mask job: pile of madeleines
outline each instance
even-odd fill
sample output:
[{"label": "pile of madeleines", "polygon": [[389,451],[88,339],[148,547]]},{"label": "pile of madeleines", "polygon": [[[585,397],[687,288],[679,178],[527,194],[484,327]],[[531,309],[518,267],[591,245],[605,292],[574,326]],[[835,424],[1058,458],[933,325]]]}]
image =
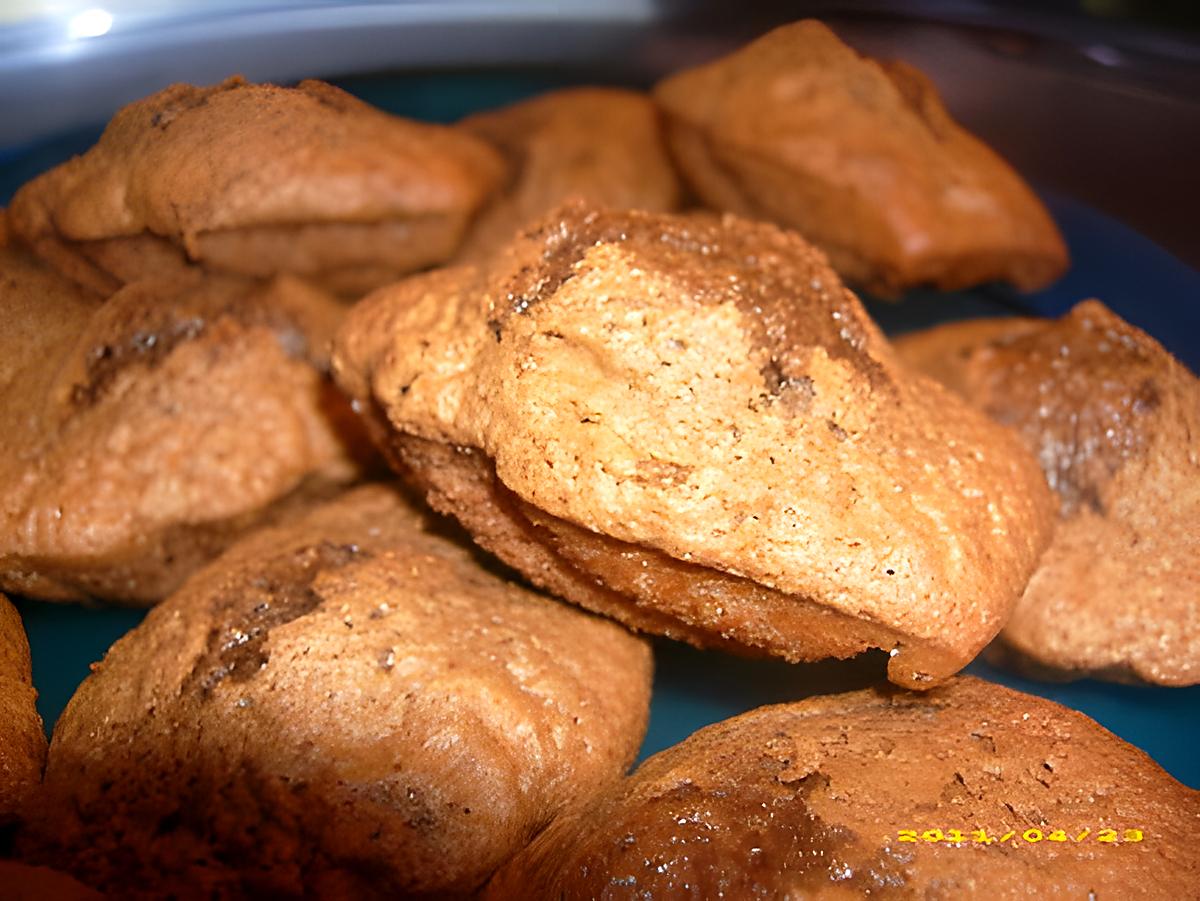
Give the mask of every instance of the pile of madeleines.
[{"label": "pile of madeleines", "polygon": [[[28,647],[17,612],[0,597],[0,806],[3,890],[32,898],[902,898],[1196,898],[1200,889],[1200,795],[1082,714],[957,672],[984,649],[1029,672],[1175,685],[1200,683],[1200,382],[1150,337],[1090,299],[1059,320],[1012,318],[956,323],[888,342],[844,283],[888,297],[922,284],[950,290],[997,280],[1037,290],[1067,269],[1067,249],[1052,219],[1018,174],[948,115],[929,80],[911,67],[862,57],[811,20],[778,29],[723,59],[668,77],[651,91],[567,89],[441,127],[388,115],[327,84],[174,86],[120,110],[92,149],[24,185],[0,217],[0,588],[29,598],[156,606],[83,682],[46,743],[33,701]],[[881,649],[880,687],[762,708],[702,730],[627,774],[646,728],[653,665],[647,634],[733,654],[813,661]]]}]

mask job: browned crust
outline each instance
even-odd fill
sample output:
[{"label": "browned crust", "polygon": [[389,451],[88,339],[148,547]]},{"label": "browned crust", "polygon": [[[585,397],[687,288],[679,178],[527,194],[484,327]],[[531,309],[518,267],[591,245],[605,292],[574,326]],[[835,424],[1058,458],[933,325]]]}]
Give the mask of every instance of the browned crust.
[{"label": "browned crust", "polygon": [[[485,898],[535,897],[562,899],[672,897],[958,898],[1098,897],[1143,898],[1189,897],[1200,878],[1200,859],[1191,836],[1200,821],[1200,794],[1176,782],[1143,753],[1076,711],[981,680],[962,676],[922,694],[874,689],[761,708],[714,725],[646,761],[634,774],[584,807],[564,815],[491,880]],[[1126,829],[1141,835],[1137,842],[1126,839]],[[927,829],[944,837],[926,841]],[[945,840],[957,829],[962,841]]]},{"label": "browned crust", "polygon": [[590,532],[521,501],[496,478],[493,463],[478,449],[455,448],[399,433],[391,437],[392,459],[424,492],[433,509],[459,519],[479,544],[543,588],[640,631],[664,636],[700,647],[753,656],[768,654],[794,662],[850,657],[875,647],[894,652],[888,665],[891,680],[921,690],[962,668],[967,660],[950,649],[908,638],[889,626],[843,615],[800,596],[785,594],[714,569],[678,560],[655,550]]}]

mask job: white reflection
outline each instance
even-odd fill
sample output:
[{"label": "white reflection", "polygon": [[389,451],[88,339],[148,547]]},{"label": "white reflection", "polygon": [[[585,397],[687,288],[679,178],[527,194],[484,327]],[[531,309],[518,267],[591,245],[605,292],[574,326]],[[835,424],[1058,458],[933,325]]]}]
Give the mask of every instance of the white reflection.
[{"label": "white reflection", "polygon": [[1115,48],[1110,46],[1097,44],[1085,48],[1084,53],[1090,58],[1096,62],[1108,67],[1120,66],[1124,61],[1121,52]]},{"label": "white reflection", "polygon": [[100,8],[91,8],[80,12],[74,15],[69,19],[67,27],[67,35],[69,40],[76,40],[101,36],[107,33],[112,27],[113,17],[108,11]]}]

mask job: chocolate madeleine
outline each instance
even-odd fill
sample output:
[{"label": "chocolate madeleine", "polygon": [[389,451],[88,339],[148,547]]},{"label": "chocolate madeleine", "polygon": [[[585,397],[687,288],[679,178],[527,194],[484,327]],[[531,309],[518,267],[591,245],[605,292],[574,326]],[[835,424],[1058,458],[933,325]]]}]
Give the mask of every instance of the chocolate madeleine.
[{"label": "chocolate madeleine", "polygon": [[16,193],[10,210],[12,233],[52,264],[90,289],[106,294],[138,278],[174,273],[195,264],[224,273],[263,278],[285,273],[300,275],[338,293],[353,295],[451,257],[472,218],[499,183],[503,170],[499,156],[487,145],[462,131],[391,116],[322,81],[304,81],[294,88],[249,83],[233,77],[215,86],[174,85],[119,110],[94,148],[33,180]]},{"label": "chocolate madeleine", "polygon": [[200,572],[112,649],[72,699],[55,730],[47,766],[45,816],[24,842],[27,858],[51,861],[117,897],[466,897],[568,804],[579,802],[623,774],[640,745],[648,710],[652,658],[646,644],[616,625],[540,596],[481,570],[469,551],[426,529],[426,522],[393,489],[379,485],[360,488],[288,525],[258,531]]},{"label": "chocolate madeleine", "polygon": [[227,277],[190,275],[146,280],[127,286],[107,299],[89,294],[16,248],[0,248],[0,303],[6,326],[0,333],[0,589],[50,600],[100,598],[139,605],[160,600],[247,528],[328,496],[358,475],[356,427],[348,406],[325,376],[328,341],[344,309],[323,292],[286,276],[265,285]]},{"label": "chocolate madeleine", "polygon": [[966,321],[901,337],[897,353],[1000,422],[1014,428],[1037,457],[1061,504],[1056,535],[1001,636],[1009,654],[998,653],[999,659],[1052,678],[1089,676],[1172,685],[1200,683],[1200,381],[1150,336],[1126,322],[1097,300],[1088,300],[1057,321],[1024,318]]},{"label": "chocolate madeleine", "polygon": [[397,466],[422,488],[436,508],[456,515],[479,542],[543,588],[639,629],[713,647],[777,655],[793,661],[850,656],[872,647],[890,651],[889,677],[902,684],[926,688],[965,665],[1000,629],[1049,538],[1054,506],[1036,462],[1012,434],[896,360],[889,345],[819,253],[795,234],[734,218],[589,211],[572,205],[524,235],[486,269],[452,268],[384,288],[357,306],[338,335],[335,376],[365,411],[376,411],[375,434]]},{"label": "chocolate madeleine", "polygon": [[924,283],[951,290],[993,280],[1010,281],[1022,290],[1036,290],[1055,280],[1068,266],[1067,248],[1051,217],[1026,183],[994,152],[955,122],[943,106],[934,86],[920,71],[903,63],[880,63],[855,53],[823,24],[809,19],[780,27],[724,58],[667,77],[653,91],[666,116],[670,146],[689,185],[711,207],[792,227],[825,251],[842,278],[887,297]]},{"label": "chocolate madeleine", "polygon": [[666,148],[659,110],[644,93],[611,88],[575,88],[550,92],[497,110],[471,115],[457,126],[489,143],[502,153],[510,169],[507,184],[475,222],[456,259],[475,262],[504,247],[523,228],[572,198],[608,208],[670,212],[680,207],[682,190]]},{"label": "chocolate madeleine", "polygon": [[644,762],[635,773],[585,807],[560,818],[494,877],[485,899],[802,898],[1192,898],[1200,881],[1200,856],[1193,837],[1200,822],[1200,794],[1176,782],[1144,753],[1121,740],[1087,717],[1051,702],[962,676],[925,694],[869,690],[765,707],[714,725]]}]

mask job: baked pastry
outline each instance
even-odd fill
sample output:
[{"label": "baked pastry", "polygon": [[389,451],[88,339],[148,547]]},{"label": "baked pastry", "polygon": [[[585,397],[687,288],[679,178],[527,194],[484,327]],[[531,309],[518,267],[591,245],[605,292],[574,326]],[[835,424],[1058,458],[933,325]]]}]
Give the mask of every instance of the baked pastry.
[{"label": "baked pastry", "polygon": [[0,594],[0,828],[21,820],[40,784],[46,755],[46,739],[42,721],[35,708],[36,692],[32,686],[30,651],[21,619],[17,611],[4,596]]},{"label": "baked pastry", "polygon": [[266,285],[218,276],[146,280],[123,288],[107,300],[95,297],[16,249],[0,247],[0,306],[5,326],[0,332],[0,590],[59,601],[95,597],[134,604],[159,600],[248,527],[330,494],[355,477],[353,414],[325,375],[329,337],[345,309],[324,293],[287,276]]},{"label": "baked pastry", "polygon": [[960,669],[998,631],[1050,536],[1054,504],[1036,463],[1015,437],[935,384],[897,364],[889,345],[819,252],[791,232],[730,217],[590,211],[577,205],[565,208],[519,239],[487,269],[449,268],[381,289],[355,307],[335,341],[334,375],[362,408],[385,414],[374,430],[395,464],[420,486],[436,509],[454,514],[483,546],[553,593],[637,628],[710,647],[778,655],[792,661],[851,656],[873,646],[890,651],[889,677],[904,686],[927,687]]},{"label": "baked pastry", "polygon": [[867,690],[762,708],[714,725],[650,759],[582,810],[563,816],[497,874],[484,896],[490,899],[750,898],[1170,898],[1193,897],[1200,880],[1200,857],[1193,838],[1200,819],[1200,794],[1178,783],[1144,754],[1078,712],[980,680],[962,676],[926,694]]},{"label": "baked pastry", "polygon": [[680,169],[695,193],[712,207],[793,227],[824,250],[842,277],[885,297],[926,282],[950,290],[992,280],[1006,280],[1025,290],[1036,290],[1055,280],[1068,267],[1067,249],[1052,219],[1030,189],[1004,161],[950,118],[930,80],[906,63],[882,63],[857,55],[820,22],[807,20],[780,27],[725,58],[667,77],[653,92],[667,116],[669,142]]},{"label": "baked pastry", "polygon": [[14,861],[0,860],[0,885],[4,886],[5,901],[100,901],[103,897],[100,893],[83,885],[65,874],[46,867],[36,867]]},{"label": "baked pastry", "polygon": [[55,860],[84,881],[126,896],[174,891],[177,897],[458,897],[470,893],[560,810],[621,776],[638,750],[648,711],[652,657],[646,644],[618,626],[541,597],[482,570],[466,549],[429,531],[395,491],[379,485],[363,487],[285,527],[262,530],[229,550],[117,643],[71,701],[54,731],[46,777],[48,819],[32,831],[30,858]]},{"label": "baked pastry", "polygon": [[1044,330],[1048,322],[1037,318],[1013,316],[959,320],[894,336],[892,341],[897,353],[906,364],[929,376],[968,400],[969,387],[963,379],[971,356],[980,348],[995,342],[1003,344],[1026,335]]},{"label": "baked pastry", "polygon": [[1016,429],[1039,460],[1061,503],[1062,521],[1001,638],[1018,655],[1013,661],[1044,675],[1085,676],[1179,685],[1200,684],[1200,382],[1151,337],[1123,320],[1098,301],[1083,301],[1060,320],[1002,319],[949,324],[899,339],[898,352],[999,421]]},{"label": "baked pastry", "polygon": [[454,253],[470,220],[502,178],[502,163],[493,149],[460,130],[406,120],[377,110],[328,84],[306,80],[295,88],[251,84],[235,77],[210,88],[178,84],[119,110],[94,148],[30,182],[16,193],[10,210],[13,233],[51,263],[86,286],[104,294],[146,275],[160,275],[195,262],[222,272],[265,278],[281,273],[298,274],[340,293],[357,294],[409,272],[443,262]]},{"label": "baked pastry", "polygon": [[575,88],[550,92],[507,107],[470,116],[459,123],[461,128],[493,145],[505,158],[509,167],[508,187],[498,195],[474,224],[457,258],[474,262],[499,249],[513,239],[520,228],[540,218],[573,196],[597,206],[665,212],[676,210],[681,203],[681,187],[666,148],[658,110],[646,94],[614,88]]}]

